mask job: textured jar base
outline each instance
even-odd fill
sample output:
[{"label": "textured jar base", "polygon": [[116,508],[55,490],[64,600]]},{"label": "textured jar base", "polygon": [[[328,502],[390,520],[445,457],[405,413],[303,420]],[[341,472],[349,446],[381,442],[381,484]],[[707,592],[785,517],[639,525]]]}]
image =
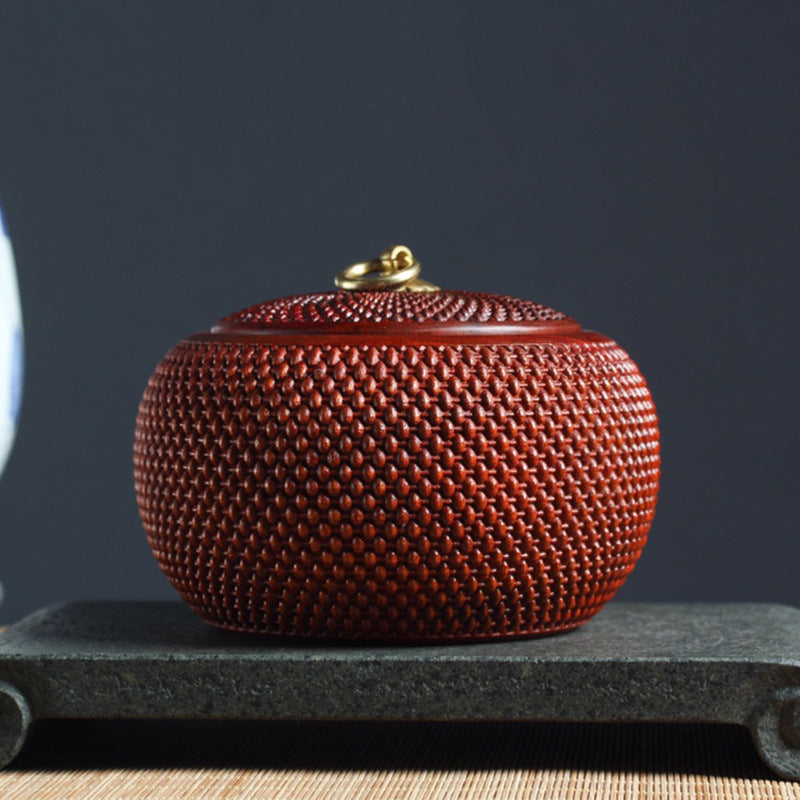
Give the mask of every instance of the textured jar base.
[{"label": "textured jar base", "polygon": [[433,635],[404,636],[358,635],[345,636],[338,634],[284,633],[249,627],[232,625],[210,617],[190,606],[191,610],[207,623],[222,631],[277,643],[290,643],[295,645],[299,642],[305,642],[309,644],[340,645],[346,646],[363,644],[387,646],[398,645],[429,645],[472,644],[549,637],[571,632],[582,626],[602,610],[602,606],[595,609],[588,615],[577,621],[552,627],[544,626],[526,631],[477,633],[473,635],[456,634],[439,636]]}]

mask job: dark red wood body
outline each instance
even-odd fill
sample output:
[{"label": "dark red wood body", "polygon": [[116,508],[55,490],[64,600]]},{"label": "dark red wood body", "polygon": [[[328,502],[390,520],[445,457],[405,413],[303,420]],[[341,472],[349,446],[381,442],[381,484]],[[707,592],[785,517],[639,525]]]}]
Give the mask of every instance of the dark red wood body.
[{"label": "dark red wood body", "polygon": [[[141,515],[158,564],[187,603],[209,622],[231,629],[292,636],[414,641],[477,640],[549,633],[574,628],[599,610],[615,593],[639,557],[655,512],[660,466],[657,417],[646,383],[630,357],[606,336],[582,331],[577,323],[534,303],[513,312],[528,319],[502,319],[505,298],[449,293],[453,298],[491,298],[496,305],[480,309],[486,320],[421,319],[413,300],[391,300],[409,319],[363,319],[348,306],[352,319],[249,319],[250,309],[175,346],[149,381],[140,407],[135,438],[135,482]],[[326,314],[345,293],[315,296]],[[358,301],[369,307],[370,293]]]}]

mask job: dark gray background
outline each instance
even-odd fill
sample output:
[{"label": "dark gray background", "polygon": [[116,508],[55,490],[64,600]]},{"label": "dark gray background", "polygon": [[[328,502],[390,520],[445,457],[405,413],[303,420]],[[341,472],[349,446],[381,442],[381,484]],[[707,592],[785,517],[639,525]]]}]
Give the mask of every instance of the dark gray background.
[{"label": "dark gray background", "polygon": [[43,604],[71,598],[172,598],[151,556],[136,512],[131,473],[133,427],[139,398],[151,370],[173,343],[238,308],[271,297],[330,287],[334,272],[399,240],[414,247],[429,278],[447,287],[507,293],[546,302],[617,339],[635,358],[649,381],[661,416],[664,478],[657,518],[643,558],[619,596],[629,599],[781,601],[798,605],[798,336],[795,324],[799,260],[800,7],[798,3],[496,3],[36,2],[20,0],[0,4],[0,189],[17,256],[27,340],[27,377],[20,435],[0,487],[0,578],[6,584],[8,620]]}]

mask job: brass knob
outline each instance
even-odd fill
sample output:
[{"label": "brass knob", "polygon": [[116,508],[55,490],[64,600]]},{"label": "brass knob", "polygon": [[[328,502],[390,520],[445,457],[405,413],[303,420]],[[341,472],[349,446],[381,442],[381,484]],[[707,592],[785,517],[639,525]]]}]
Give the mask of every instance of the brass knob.
[{"label": "brass knob", "polygon": [[371,261],[356,263],[344,269],[335,277],[336,287],[349,291],[382,290],[423,292],[428,291],[438,291],[439,287],[419,278],[422,266],[407,246],[395,245],[384,251],[378,258]]}]

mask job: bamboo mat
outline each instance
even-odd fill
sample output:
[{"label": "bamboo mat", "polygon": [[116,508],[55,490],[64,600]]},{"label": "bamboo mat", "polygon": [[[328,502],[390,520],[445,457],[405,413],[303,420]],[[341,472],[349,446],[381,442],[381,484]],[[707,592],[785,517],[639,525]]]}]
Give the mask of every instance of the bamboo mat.
[{"label": "bamboo mat", "polygon": [[760,763],[746,730],[731,726],[638,724],[418,723],[94,722],[41,722],[18,760],[0,776],[0,799],[115,800],[206,798],[365,800],[420,800],[474,798],[517,798],[570,800],[574,798],[702,798],[703,800],[800,798],[800,785],[779,780]]}]

